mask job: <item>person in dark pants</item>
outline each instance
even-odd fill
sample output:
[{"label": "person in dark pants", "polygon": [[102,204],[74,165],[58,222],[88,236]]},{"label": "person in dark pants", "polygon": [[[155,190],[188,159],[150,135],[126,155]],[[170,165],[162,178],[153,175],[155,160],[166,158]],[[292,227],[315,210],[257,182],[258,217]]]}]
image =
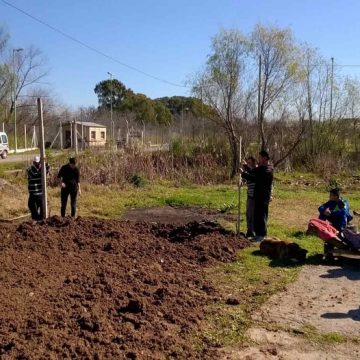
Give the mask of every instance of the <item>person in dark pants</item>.
[{"label": "person in dark pants", "polygon": [[64,217],[66,212],[66,208],[69,195],[71,200],[71,216],[75,217],[76,213],[77,201],[77,196],[81,195],[80,182],[80,173],[78,168],[76,165],[76,158],[70,158],[69,163],[61,167],[58,176],[60,182],[61,192],[61,216]]},{"label": "person in dark pants", "polygon": [[[41,170],[40,156],[35,156],[33,163],[27,170],[28,186],[29,196],[28,203],[28,207],[31,213],[32,220],[39,220],[43,219],[43,203],[42,205],[43,196],[41,176],[42,168]],[[48,172],[49,168],[46,163],[46,171]]]},{"label": "person in dark pants", "polygon": [[255,183],[254,196],[255,203],[254,218],[254,230],[256,235],[255,240],[258,241],[262,241],[267,234],[268,209],[271,198],[273,178],[273,169],[269,162],[269,156],[268,152],[263,150],[259,154],[259,160],[258,165],[251,173],[241,169],[243,178],[248,181],[252,181]]}]

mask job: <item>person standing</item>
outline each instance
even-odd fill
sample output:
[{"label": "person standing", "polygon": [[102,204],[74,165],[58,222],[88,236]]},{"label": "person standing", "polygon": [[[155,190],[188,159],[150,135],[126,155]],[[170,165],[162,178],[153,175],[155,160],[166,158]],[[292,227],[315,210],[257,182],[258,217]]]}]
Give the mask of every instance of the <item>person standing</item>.
[{"label": "person standing", "polygon": [[267,234],[268,210],[272,192],[273,174],[273,167],[269,163],[270,158],[267,151],[264,150],[259,153],[258,167],[254,168],[251,173],[241,168],[243,178],[249,181],[253,181],[255,183],[254,194],[255,205],[254,214],[254,229],[256,237],[255,238],[256,241],[262,241]]},{"label": "person standing", "polygon": [[71,205],[71,216],[75,217],[76,213],[77,201],[77,196],[81,195],[80,180],[80,173],[78,168],[76,165],[76,159],[72,157],[69,159],[69,163],[62,166],[58,174],[58,178],[60,182],[61,192],[61,216],[64,217],[66,212],[66,208],[69,195],[70,195]]},{"label": "person standing", "polygon": [[[32,165],[27,169],[28,187],[29,196],[28,203],[28,207],[31,213],[32,220],[39,220],[43,219],[43,203],[42,205],[43,197],[43,193],[41,176],[42,172],[40,160],[40,156],[35,156]],[[48,163],[46,166],[46,171],[48,174],[49,168]]]},{"label": "person standing", "polygon": [[[246,181],[247,187],[247,199],[246,210],[247,228],[246,238],[251,238],[255,237],[254,224],[255,199],[254,198],[255,182],[252,180],[248,180]],[[246,163],[244,163],[244,167],[243,165],[244,170],[251,174],[254,168],[255,170],[256,166],[256,159],[251,156],[246,159]]]}]

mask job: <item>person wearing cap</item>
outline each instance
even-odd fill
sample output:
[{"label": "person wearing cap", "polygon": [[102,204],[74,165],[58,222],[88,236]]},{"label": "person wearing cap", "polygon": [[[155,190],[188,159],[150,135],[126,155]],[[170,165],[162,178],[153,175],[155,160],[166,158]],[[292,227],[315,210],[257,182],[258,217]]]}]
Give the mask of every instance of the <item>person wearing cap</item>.
[{"label": "person wearing cap", "polygon": [[[43,208],[42,204],[43,194],[41,175],[42,170],[39,156],[35,156],[33,160],[33,164],[27,169],[28,187],[29,196],[28,203],[28,207],[30,211],[33,220],[41,220],[43,217]],[[49,168],[48,163],[46,166],[46,171],[48,174]]]},{"label": "person wearing cap", "polygon": [[58,177],[61,190],[61,216],[64,217],[66,212],[67,202],[70,194],[71,206],[71,216],[75,217],[76,213],[77,201],[77,196],[81,195],[80,180],[80,173],[78,168],[76,165],[76,159],[72,157],[69,159],[69,163],[62,166],[58,174]]},{"label": "person wearing cap", "polygon": [[273,168],[269,162],[269,153],[263,149],[259,154],[258,166],[251,173],[243,169],[239,169],[242,173],[242,177],[248,181],[252,181],[255,183],[254,194],[255,205],[254,214],[254,221],[255,241],[262,241],[267,234],[267,225],[269,204],[271,200],[272,193],[273,173]]}]

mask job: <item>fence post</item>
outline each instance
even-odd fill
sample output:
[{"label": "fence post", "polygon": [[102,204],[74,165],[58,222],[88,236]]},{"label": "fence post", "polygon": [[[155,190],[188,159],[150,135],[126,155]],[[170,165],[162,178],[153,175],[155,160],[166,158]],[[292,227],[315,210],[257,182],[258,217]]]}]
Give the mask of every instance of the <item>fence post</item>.
[{"label": "fence post", "polygon": [[43,112],[42,102],[41,98],[37,98],[38,112],[39,119],[40,133],[40,150],[41,172],[42,189],[43,195],[42,199],[43,211],[43,217],[45,220],[48,216],[47,192],[46,175],[47,177],[46,170],[45,152],[44,135]]}]

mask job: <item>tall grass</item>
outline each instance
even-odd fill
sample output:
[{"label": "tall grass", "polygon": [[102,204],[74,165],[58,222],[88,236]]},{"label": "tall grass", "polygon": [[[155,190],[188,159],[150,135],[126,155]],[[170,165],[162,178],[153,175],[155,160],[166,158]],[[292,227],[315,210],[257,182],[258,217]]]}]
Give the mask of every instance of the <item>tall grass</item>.
[{"label": "tall grass", "polygon": [[[174,181],[180,184],[188,183],[203,184],[215,184],[223,182],[229,179],[229,172],[227,164],[227,159],[196,148],[187,153],[183,151],[177,151],[163,152],[159,151],[150,153],[135,151],[128,153],[111,152],[103,153],[84,152],[78,156],[78,162],[81,172],[81,176],[87,183],[99,185],[124,184],[131,182],[134,176],[141,177],[148,180],[167,180]],[[52,158],[52,168],[55,169],[67,162],[67,158],[63,157]],[[56,178],[57,172],[53,171],[50,181],[50,185],[56,185],[58,180]]]}]

